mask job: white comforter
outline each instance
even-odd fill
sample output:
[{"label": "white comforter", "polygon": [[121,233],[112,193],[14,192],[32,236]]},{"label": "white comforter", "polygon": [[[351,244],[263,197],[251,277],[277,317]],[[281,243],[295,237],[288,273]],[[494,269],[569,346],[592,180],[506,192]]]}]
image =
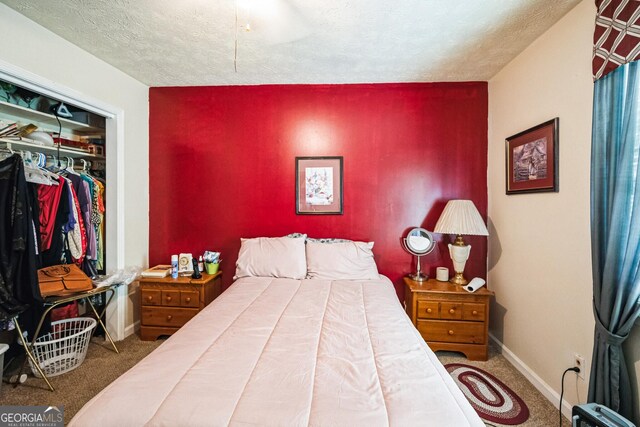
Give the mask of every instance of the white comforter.
[{"label": "white comforter", "polygon": [[382,277],[375,281],[341,281],[244,278],[237,281],[224,293],[156,350],[86,404],[70,423],[74,426],[277,426],[484,426],[444,368],[416,331],[400,305],[390,280]]}]

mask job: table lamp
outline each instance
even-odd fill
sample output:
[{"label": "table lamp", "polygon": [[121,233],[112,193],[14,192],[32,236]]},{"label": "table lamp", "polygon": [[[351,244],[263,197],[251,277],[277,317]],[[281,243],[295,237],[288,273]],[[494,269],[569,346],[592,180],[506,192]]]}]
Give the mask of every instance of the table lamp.
[{"label": "table lamp", "polygon": [[434,232],[442,234],[455,234],[456,238],[454,243],[448,245],[450,256],[453,262],[455,276],[449,281],[459,285],[464,285],[468,283],[463,274],[465,265],[470,253],[471,246],[464,243],[462,235],[477,235],[488,236],[488,231],[484,222],[478,211],[472,201],[468,200],[450,200],[445,207],[435,227]]}]

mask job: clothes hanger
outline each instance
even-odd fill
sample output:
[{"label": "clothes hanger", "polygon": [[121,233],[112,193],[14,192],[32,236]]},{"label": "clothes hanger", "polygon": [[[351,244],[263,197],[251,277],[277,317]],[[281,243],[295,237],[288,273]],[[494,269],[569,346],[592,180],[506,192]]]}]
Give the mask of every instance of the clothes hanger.
[{"label": "clothes hanger", "polygon": [[79,176],[79,174],[78,173],[74,171],[74,159],[70,157],[66,157],[67,162],[66,167],[64,170],[64,172],[75,175]]},{"label": "clothes hanger", "polygon": [[37,184],[48,185],[52,185],[51,180],[38,168],[34,166],[32,159],[32,155],[30,151],[22,152],[21,150],[20,155],[23,161],[25,177],[26,181]]},{"label": "clothes hanger", "polygon": [[59,185],[59,176],[46,168],[46,159],[47,159],[46,155],[40,152],[36,152],[38,159],[36,166],[44,175],[48,177],[52,185]]},{"label": "clothes hanger", "polygon": [[38,167],[43,168],[47,167],[46,166],[46,155],[45,155],[42,153],[39,152],[37,153],[38,157]]},{"label": "clothes hanger", "polygon": [[83,163],[82,175],[83,175],[91,179],[96,179],[93,175],[91,170],[90,168],[93,162],[82,159],[81,160]]},{"label": "clothes hanger", "polygon": [[[60,180],[60,175],[59,175],[62,170],[63,169],[56,166],[60,164],[59,158],[52,155],[42,155],[44,156],[41,161],[42,165],[44,165],[40,167],[45,171],[51,174],[57,185],[59,178]],[[51,159],[51,163],[47,168],[47,159]]]},{"label": "clothes hanger", "polygon": [[0,157],[1,155],[3,160],[4,159],[8,158],[14,154],[13,152],[8,149],[3,149],[5,148],[1,149],[0,150]]},{"label": "clothes hanger", "polygon": [[[38,167],[38,164],[34,164],[33,160],[33,156],[30,151],[26,151],[23,159],[25,164],[25,173],[28,174],[28,181],[48,185],[59,185],[54,179],[51,173]],[[40,156],[38,156],[39,161]]]}]

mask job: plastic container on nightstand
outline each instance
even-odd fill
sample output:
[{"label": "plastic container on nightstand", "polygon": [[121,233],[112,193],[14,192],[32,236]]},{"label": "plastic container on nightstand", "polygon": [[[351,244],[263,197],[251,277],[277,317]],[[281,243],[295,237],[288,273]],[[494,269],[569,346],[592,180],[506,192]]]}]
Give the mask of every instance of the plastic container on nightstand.
[{"label": "plastic container on nightstand", "polygon": [[205,263],[205,267],[207,275],[208,274],[216,274],[218,271],[219,267],[219,263]]}]

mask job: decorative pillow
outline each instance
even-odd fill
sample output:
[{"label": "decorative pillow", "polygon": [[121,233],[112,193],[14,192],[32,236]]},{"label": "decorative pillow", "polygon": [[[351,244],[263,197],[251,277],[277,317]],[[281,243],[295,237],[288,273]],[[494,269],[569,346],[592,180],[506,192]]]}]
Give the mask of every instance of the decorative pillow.
[{"label": "decorative pillow", "polygon": [[234,279],[251,276],[270,277],[301,279],[305,278],[307,270],[305,254],[305,239],[284,237],[272,238],[261,237],[250,239],[241,239],[241,246],[236,266],[236,272]]},{"label": "decorative pillow", "polygon": [[308,268],[307,278],[314,279],[343,280],[366,280],[379,278],[377,267],[374,258],[372,250],[374,242],[341,242],[329,244],[308,241],[306,247],[307,268]]},{"label": "decorative pillow", "polygon": [[287,235],[284,237],[293,238],[302,238],[306,239],[307,238],[307,234],[301,233],[291,233]]},{"label": "decorative pillow", "polygon": [[336,243],[341,243],[352,242],[351,240],[336,238],[309,238],[306,240],[310,242],[321,243],[331,244]]}]

